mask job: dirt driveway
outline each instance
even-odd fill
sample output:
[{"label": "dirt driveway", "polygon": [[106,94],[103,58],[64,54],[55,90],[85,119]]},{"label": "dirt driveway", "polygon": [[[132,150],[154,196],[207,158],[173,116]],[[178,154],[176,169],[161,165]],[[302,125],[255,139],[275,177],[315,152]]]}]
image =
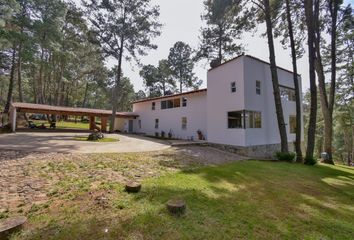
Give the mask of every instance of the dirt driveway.
[{"label": "dirt driveway", "polygon": [[116,153],[135,152],[158,151],[166,149],[170,147],[170,145],[162,141],[134,135],[108,134],[105,136],[112,138],[119,138],[120,141],[116,142],[91,142],[74,140],[75,137],[83,136],[87,136],[87,133],[70,133],[48,132],[18,132],[20,133],[6,134],[0,134],[0,149],[15,150],[38,152],[49,152],[72,153]]}]

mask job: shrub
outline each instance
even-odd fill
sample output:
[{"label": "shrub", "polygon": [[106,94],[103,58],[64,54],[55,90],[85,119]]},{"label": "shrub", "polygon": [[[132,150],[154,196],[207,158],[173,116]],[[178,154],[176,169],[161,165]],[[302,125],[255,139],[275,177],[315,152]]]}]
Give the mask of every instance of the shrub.
[{"label": "shrub", "polygon": [[295,153],[293,152],[287,152],[289,153],[283,152],[277,152],[276,155],[277,160],[282,161],[293,162],[293,161],[295,157]]},{"label": "shrub", "polygon": [[317,162],[316,158],[312,157],[306,157],[304,160],[304,164],[309,165],[315,165]]}]

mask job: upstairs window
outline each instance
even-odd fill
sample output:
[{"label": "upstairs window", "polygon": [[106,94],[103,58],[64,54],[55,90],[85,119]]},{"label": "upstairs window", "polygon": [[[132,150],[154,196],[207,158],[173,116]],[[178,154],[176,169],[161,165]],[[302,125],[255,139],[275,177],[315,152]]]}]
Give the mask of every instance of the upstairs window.
[{"label": "upstairs window", "polygon": [[152,110],[155,110],[156,103],[154,102],[152,102]]},{"label": "upstairs window", "polygon": [[158,129],[159,127],[159,119],[155,119],[155,129]]},{"label": "upstairs window", "polygon": [[236,82],[231,82],[231,91],[232,93],[236,92]]},{"label": "upstairs window", "polygon": [[187,105],[187,98],[183,97],[182,100],[182,107],[186,107]]},{"label": "upstairs window", "polygon": [[279,89],[280,89],[280,93],[282,100],[291,101],[296,101],[295,90],[295,89],[280,86]]},{"label": "upstairs window", "polygon": [[256,82],[256,94],[259,95],[261,94],[261,83],[258,79]]},{"label": "upstairs window", "polygon": [[173,99],[161,101],[161,109],[165,109],[176,108],[180,107],[181,103],[179,102],[181,101],[180,98],[176,98],[174,99]]},{"label": "upstairs window", "polygon": [[182,128],[183,130],[187,129],[187,118],[186,117],[182,117],[182,122],[181,120],[182,124]]}]

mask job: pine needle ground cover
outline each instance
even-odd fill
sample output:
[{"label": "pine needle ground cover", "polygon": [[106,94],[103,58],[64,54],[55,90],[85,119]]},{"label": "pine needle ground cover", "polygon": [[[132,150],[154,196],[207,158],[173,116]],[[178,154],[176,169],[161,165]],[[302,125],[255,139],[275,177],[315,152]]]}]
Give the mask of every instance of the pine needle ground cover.
[{"label": "pine needle ground cover", "polygon": [[[12,239],[352,239],[354,235],[354,169],[349,167],[317,165],[312,167],[302,165],[276,162],[252,161],[240,161],[210,166],[195,163],[193,158],[170,150],[161,152],[125,154],[92,154],[76,156],[62,156],[62,159],[54,161],[35,161],[31,163],[26,174],[34,178],[43,179],[49,184],[46,189],[47,200],[42,203],[26,207],[20,204],[2,214],[2,218],[17,215],[26,215],[29,219],[29,223],[23,232]],[[178,217],[172,216],[167,212],[165,204],[170,198],[180,198],[185,200],[187,207],[185,215]],[[139,180],[142,184],[141,193],[129,194],[124,191],[124,182],[130,179]]]}]

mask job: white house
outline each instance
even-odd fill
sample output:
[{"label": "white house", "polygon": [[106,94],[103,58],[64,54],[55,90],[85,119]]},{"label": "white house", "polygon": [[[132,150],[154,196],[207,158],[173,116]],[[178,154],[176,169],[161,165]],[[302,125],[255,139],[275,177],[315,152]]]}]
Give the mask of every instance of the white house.
[{"label": "white house", "polygon": [[[207,76],[207,89],[198,90],[172,95],[140,100],[133,103],[133,113],[140,116],[130,122],[128,131],[153,135],[163,135],[183,139],[198,139],[202,138],[213,144],[234,147],[238,149],[247,149],[249,155],[254,155],[255,150],[264,154],[276,151],[280,143],[274,100],[270,68],[269,63],[248,55],[242,55],[209,70]],[[278,67],[278,73],[282,99],[282,103],[287,131],[288,140],[290,144],[295,141],[296,110],[295,105],[295,92],[292,72],[282,68]],[[298,80],[301,88],[301,79],[299,75]]]}]

